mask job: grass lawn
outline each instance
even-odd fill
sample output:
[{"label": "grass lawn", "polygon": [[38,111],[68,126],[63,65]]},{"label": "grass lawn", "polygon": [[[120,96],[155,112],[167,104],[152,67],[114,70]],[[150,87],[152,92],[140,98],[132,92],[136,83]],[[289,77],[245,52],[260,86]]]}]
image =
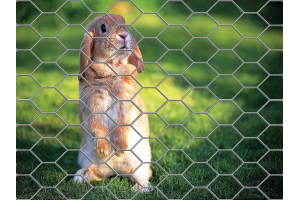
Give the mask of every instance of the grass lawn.
[{"label": "grass lawn", "polygon": [[[61,22],[53,17],[53,28],[45,25],[41,30],[42,36],[55,37],[71,51],[67,51],[54,39],[41,39],[39,43],[31,48],[40,38],[33,30],[27,27],[17,27],[17,48],[23,50],[17,51],[17,70],[16,95],[19,100],[16,105],[17,137],[17,199],[28,199],[35,195],[33,199],[65,199],[58,190],[68,199],[112,199],[166,199],[200,199],[266,199],[260,190],[273,199],[282,199],[282,170],[283,166],[282,143],[282,101],[274,101],[282,98],[282,76],[275,76],[282,74],[282,51],[271,51],[261,61],[260,59],[269,50],[256,39],[244,39],[231,27],[218,27],[215,32],[208,37],[214,45],[204,38],[218,26],[206,16],[200,15],[192,18],[184,26],[192,35],[200,38],[194,39],[180,27],[169,27],[158,38],[170,51],[154,39],[143,39],[131,29],[139,43],[145,62],[155,62],[159,64],[145,63],[145,71],[138,76],[141,86],[140,94],[144,101],[149,116],[152,156],[152,163],[153,176],[150,181],[154,187],[148,194],[136,193],[125,174],[98,182],[77,184],[72,181],[72,176],[78,168],[77,163],[78,150],[81,140],[80,125],[77,112],[79,94],[77,77],[79,66],[79,50],[84,31],[81,27],[69,27],[57,36],[62,29]],[[166,25],[155,16],[145,16],[152,24],[136,22],[133,26],[141,33],[149,37],[156,37]],[[259,39],[274,49],[282,49],[282,29],[268,29]],[[247,37],[258,37],[257,29],[264,30],[266,26],[246,17],[240,20],[236,28],[242,32],[247,32]],[[223,51],[232,47],[234,52],[247,62],[259,62],[265,69],[256,64],[250,63],[245,64],[231,51]],[[38,32],[44,21],[40,20],[34,24]],[[181,20],[183,16],[178,16],[171,19],[175,22]],[[28,50],[32,48],[33,53],[39,57],[43,64]],[[193,63],[185,54],[197,63]],[[45,187],[41,188],[36,182]]]}]

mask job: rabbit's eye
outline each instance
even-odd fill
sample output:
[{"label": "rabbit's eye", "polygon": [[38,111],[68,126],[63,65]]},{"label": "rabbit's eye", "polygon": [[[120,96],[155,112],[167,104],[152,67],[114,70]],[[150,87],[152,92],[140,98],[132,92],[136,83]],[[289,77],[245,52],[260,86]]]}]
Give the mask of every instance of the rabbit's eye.
[{"label": "rabbit's eye", "polygon": [[101,26],[101,29],[103,33],[106,32],[106,27],[103,23]]}]

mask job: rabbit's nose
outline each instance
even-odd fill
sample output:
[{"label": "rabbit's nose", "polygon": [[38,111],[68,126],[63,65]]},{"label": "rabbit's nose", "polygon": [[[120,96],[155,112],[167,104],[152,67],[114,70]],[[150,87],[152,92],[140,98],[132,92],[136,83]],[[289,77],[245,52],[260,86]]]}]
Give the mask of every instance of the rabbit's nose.
[{"label": "rabbit's nose", "polygon": [[128,34],[126,33],[119,33],[118,36],[124,40],[125,40]]}]

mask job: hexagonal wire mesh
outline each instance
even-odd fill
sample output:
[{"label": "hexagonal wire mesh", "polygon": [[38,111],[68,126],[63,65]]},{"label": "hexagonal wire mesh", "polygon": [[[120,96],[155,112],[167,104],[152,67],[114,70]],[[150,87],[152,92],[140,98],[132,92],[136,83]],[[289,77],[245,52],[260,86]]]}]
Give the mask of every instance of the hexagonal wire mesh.
[{"label": "hexagonal wire mesh", "polygon": [[[129,0],[101,0],[97,1],[85,0],[57,0],[53,1],[17,0],[17,199],[196,199],[282,199],[282,193],[282,71],[282,1],[264,0],[253,1],[235,0],[211,0],[203,1],[181,0],[155,0],[151,1]],[[151,168],[154,175],[150,178],[151,190],[147,193],[132,189],[132,185],[127,178],[131,174],[118,174],[112,166],[106,167],[118,176],[92,182],[74,183],[71,179],[79,168],[76,163],[79,151],[91,167],[95,163],[80,149],[82,124],[77,118],[77,106],[82,103],[91,115],[96,114],[79,98],[78,77],[80,44],[88,25],[97,15],[118,14],[124,17],[130,31],[135,38],[141,50],[144,60],[145,69],[138,79],[130,75],[138,83],[139,92],[127,100],[135,105],[133,99],[139,94],[145,102],[146,112],[137,107],[141,115],[148,115],[150,126],[150,137],[140,138],[135,147],[144,139],[149,139],[151,147],[152,157]],[[92,135],[83,147],[93,140]],[[130,125],[135,128],[136,119]],[[128,150],[136,155],[134,149]],[[89,83],[91,91],[94,87]],[[133,129],[140,135],[138,129]]]}]

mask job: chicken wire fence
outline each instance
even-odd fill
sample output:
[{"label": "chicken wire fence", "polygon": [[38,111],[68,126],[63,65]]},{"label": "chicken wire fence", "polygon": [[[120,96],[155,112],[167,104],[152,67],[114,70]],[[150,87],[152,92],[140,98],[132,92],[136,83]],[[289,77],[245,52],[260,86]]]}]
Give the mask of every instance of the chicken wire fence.
[{"label": "chicken wire fence", "polygon": [[[95,2],[87,0],[75,1],[68,0],[56,1],[21,1],[17,2],[17,182],[17,199],[282,199],[282,77],[282,5],[282,1],[268,0],[253,1],[249,0],[211,0],[207,1],[175,0],[155,0],[150,2],[137,0],[121,1],[101,1]],[[71,179],[77,170],[77,159],[81,138],[80,123],[77,118],[77,109],[79,101],[78,78],[80,44],[88,24],[98,15],[117,14],[125,18],[126,25],[137,41],[144,59],[145,70],[138,77],[139,91],[147,110],[140,113],[149,115],[150,137],[139,140],[149,139],[151,147],[152,157],[151,168],[154,175],[150,178],[151,190],[147,193],[132,189],[132,184],[125,177],[131,174],[119,174],[114,177],[96,182],[74,183]],[[92,159],[87,157],[92,165]]]}]

